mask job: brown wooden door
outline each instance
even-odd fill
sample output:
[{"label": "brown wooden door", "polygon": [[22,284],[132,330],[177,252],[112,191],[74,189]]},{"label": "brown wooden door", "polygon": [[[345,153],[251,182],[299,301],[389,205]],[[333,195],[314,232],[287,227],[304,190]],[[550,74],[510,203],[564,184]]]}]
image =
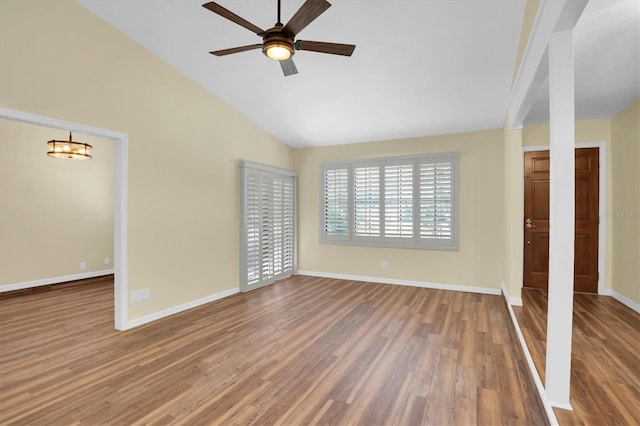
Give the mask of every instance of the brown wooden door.
[{"label": "brown wooden door", "polygon": [[[598,228],[599,216],[598,212],[599,182],[599,148],[576,149],[575,162],[575,218],[574,291],[597,293],[598,283]],[[533,152],[525,152],[524,213],[524,287],[548,288],[549,238],[549,151],[537,151]]]}]

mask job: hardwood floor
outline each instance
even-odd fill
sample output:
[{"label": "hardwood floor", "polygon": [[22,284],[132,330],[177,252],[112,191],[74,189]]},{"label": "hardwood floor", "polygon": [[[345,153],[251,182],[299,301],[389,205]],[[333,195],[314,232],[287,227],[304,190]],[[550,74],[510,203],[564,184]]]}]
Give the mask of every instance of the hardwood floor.
[{"label": "hardwood floor", "polygon": [[113,285],[100,283],[0,299],[0,425],[133,424],[361,424],[366,425],[471,424],[549,424],[520,349],[503,298],[496,296],[307,277],[295,277],[246,294],[239,294],[124,332],[113,331]]},{"label": "hardwood floor", "polygon": [[[610,297],[576,292],[574,299],[574,316],[572,348],[571,404],[574,411],[553,408],[560,425],[640,425],[640,315]],[[547,290],[522,288],[523,307],[513,308],[537,369],[543,382],[545,374]]]}]

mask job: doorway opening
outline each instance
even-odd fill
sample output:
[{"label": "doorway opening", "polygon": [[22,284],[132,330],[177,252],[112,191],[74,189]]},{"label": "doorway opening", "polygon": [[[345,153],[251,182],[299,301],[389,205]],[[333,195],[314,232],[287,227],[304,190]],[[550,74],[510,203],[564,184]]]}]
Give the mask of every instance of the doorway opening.
[{"label": "doorway opening", "polygon": [[127,245],[127,187],[128,179],[127,170],[128,148],[128,136],[124,133],[94,127],[10,109],[0,108],[0,118],[25,123],[110,139],[115,142],[114,205],[114,221],[113,225],[114,241],[114,308],[115,328],[119,330],[130,328],[128,324]]}]

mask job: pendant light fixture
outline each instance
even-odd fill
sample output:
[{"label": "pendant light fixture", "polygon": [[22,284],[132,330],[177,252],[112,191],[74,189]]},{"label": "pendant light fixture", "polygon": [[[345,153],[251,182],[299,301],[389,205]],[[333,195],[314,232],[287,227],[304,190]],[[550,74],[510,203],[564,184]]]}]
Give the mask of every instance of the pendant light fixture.
[{"label": "pendant light fixture", "polygon": [[88,160],[92,158],[91,151],[92,153],[92,146],[86,143],[72,141],[72,135],[70,131],[68,141],[54,140],[47,141],[48,147],[47,155],[56,158],[83,160]]}]

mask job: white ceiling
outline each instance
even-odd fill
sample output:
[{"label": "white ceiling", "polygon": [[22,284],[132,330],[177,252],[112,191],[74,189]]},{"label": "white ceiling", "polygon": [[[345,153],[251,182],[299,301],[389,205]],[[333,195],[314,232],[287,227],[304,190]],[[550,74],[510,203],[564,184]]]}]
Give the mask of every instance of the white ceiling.
[{"label": "white ceiling", "polygon": [[[590,0],[574,30],[576,119],[590,119],[610,117],[640,97],[640,0]],[[528,124],[549,122],[549,88],[547,79],[525,121]]]},{"label": "white ceiling", "polygon": [[[211,56],[208,51],[257,43],[261,40],[249,31],[203,8],[204,0],[77,0],[83,5],[292,147],[327,145],[501,128],[504,122],[526,0],[329,0],[333,6],[298,34],[300,39],[357,44],[352,58],[301,51],[293,56],[300,74],[284,78],[279,65],[256,50],[223,57]],[[628,28],[638,19],[632,10],[639,0],[616,0],[626,6],[610,6],[611,1],[597,0],[600,6],[587,5],[582,35],[576,30],[576,78],[579,119],[583,100],[589,101],[588,115],[608,116],[637,97],[638,35]],[[220,4],[265,30],[276,22],[276,0],[216,0]],[[282,20],[286,23],[304,0],[282,0]],[[527,122],[544,121],[546,104],[542,96],[529,115]],[[584,66],[590,69],[585,75],[578,73]],[[635,60],[632,50],[635,36]],[[601,23],[603,15],[611,16]]]}]

